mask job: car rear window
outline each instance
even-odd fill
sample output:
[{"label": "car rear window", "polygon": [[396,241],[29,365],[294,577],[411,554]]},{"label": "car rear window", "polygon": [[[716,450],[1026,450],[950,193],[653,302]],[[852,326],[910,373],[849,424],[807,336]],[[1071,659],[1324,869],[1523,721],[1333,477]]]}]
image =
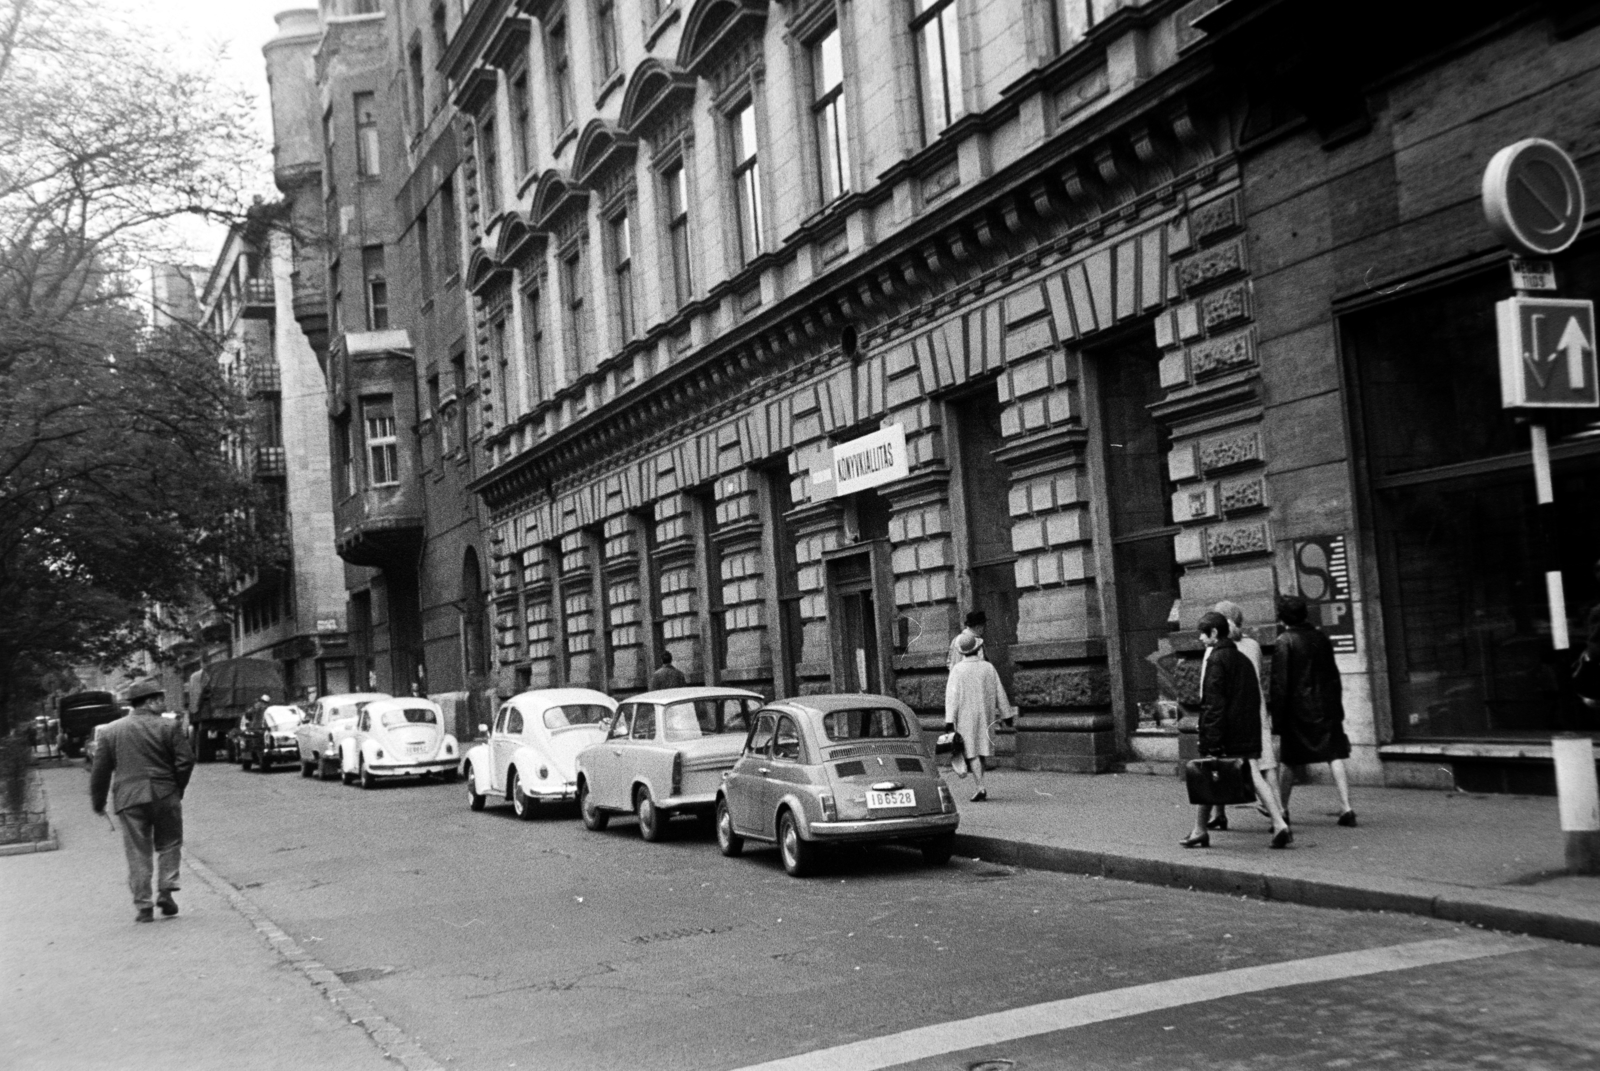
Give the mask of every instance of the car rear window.
[{"label": "car rear window", "polygon": [[848,742],[879,739],[904,739],[911,735],[902,712],[889,708],[856,708],[832,711],[824,715],[823,724],[825,735],[830,742]]},{"label": "car rear window", "polygon": [[402,708],[383,712],[380,718],[381,724],[385,727],[396,727],[408,724],[438,724],[438,718],[433,710],[426,708]]},{"label": "car rear window", "polygon": [[568,704],[547,708],[543,717],[545,728],[553,730],[576,726],[605,723],[612,713],[611,708],[598,704]]},{"label": "car rear window", "polygon": [[745,735],[749,730],[749,715],[757,705],[751,700],[735,698],[709,698],[678,703],[666,707],[664,715],[665,737],[666,741],[687,741],[709,736],[728,734]]},{"label": "car rear window", "polygon": [[264,720],[269,728],[276,730],[284,730],[293,728],[300,721],[300,712],[293,708],[281,707],[267,708],[264,714]]}]

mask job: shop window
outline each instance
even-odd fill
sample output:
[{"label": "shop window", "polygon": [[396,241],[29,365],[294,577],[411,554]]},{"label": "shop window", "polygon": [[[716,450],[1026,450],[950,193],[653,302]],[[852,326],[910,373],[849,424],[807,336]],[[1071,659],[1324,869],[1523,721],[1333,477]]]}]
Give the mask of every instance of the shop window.
[{"label": "shop window", "polygon": [[[1594,411],[1549,411],[1528,418],[1500,408],[1495,302],[1511,294],[1502,268],[1471,279],[1342,317],[1339,334],[1357,386],[1358,449],[1369,492],[1387,653],[1388,698],[1393,731],[1401,738],[1538,737],[1557,730],[1600,730],[1600,712],[1586,709],[1570,688],[1570,662],[1583,644],[1586,612],[1600,601],[1593,567],[1600,539],[1600,425]],[[1546,424],[1551,450],[1555,501],[1542,534],[1529,453],[1529,419]],[[1547,567],[1563,573],[1572,651],[1555,651],[1544,577]],[[1568,293],[1592,293],[1600,283],[1600,249],[1563,259],[1557,270]]]}]

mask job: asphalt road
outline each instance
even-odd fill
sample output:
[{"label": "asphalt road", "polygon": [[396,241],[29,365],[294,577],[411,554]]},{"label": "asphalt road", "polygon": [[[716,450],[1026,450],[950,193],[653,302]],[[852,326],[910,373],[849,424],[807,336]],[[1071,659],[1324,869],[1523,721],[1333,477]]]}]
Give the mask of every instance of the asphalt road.
[{"label": "asphalt road", "polygon": [[568,807],[519,823],[503,805],[472,814],[461,784],[401,783],[370,791],[300,778],[292,768],[264,774],[214,764],[200,767],[186,806],[187,847],[445,1067],[714,1071],[777,1062],[790,1071],[902,1066],[931,1069],[1396,1067],[1574,1069],[1600,1067],[1600,949],[1498,937],[1424,918],[1337,912],[1016,869],[962,859],[934,870],[912,850],[854,849],[812,880],[789,879],[770,850],[724,860],[708,827],[681,821],[667,844],[643,844],[631,819],[591,834]]}]

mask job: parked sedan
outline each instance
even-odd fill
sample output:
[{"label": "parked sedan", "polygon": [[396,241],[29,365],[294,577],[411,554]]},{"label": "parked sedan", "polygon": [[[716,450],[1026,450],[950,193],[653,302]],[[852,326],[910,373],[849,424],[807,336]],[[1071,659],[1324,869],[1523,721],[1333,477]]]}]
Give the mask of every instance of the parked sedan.
[{"label": "parked sedan", "polygon": [[254,762],[261,772],[268,772],[275,763],[293,761],[299,756],[294,731],[303,716],[296,706],[270,705],[241,716],[238,725],[228,733],[229,757],[247,771]]},{"label": "parked sedan", "polygon": [[725,776],[716,801],[717,842],[724,855],[739,856],[747,839],[777,844],[785,871],[798,877],[814,869],[820,848],[828,844],[880,841],[905,842],[919,847],[928,863],[941,865],[949,860],[959,820],[954,799],[940,776],[914,713],[899,701],[884,696],[857,694],[807,697],[777,702],[758,711],[739,760]]},{"label": "parked sedan", "polygon": [[478,726],[489,740],[470,749],[461,761],[471,810],[482,810],[490,797],[509,800],[518,818],[531,819],[535,804],[572,800],[576,794],[575,758],[583,749],[604,737],[606,724],[617,709],[616,701],[600,692],[581,688],[534,690],[517,694],[500,707],[492,727]]},{"label": "parked sedan", "polygon": [[669,820],[677,814],[695,814],[709,818],[714,812],[723,773],[735,764],[750,730],[751,717],[764,701],[757,693],[733,688],[687,687],[645,693],[623,701],[604,741],[587,748],[578,755],[578,790],[583,821],[590,830],[604,830],[612,813],[635,813],[642,837],[650,842],[664,838]]},{"label": "parked sedan", "polygon": [[314,774],[324,781],[338,776],[340,760],[340,742],[354,732],[361,707],[374,700],[391,698],[388,693],[345,693],[323,696],[315,700],[305,719],[295,729],[298,755],[302,776],[309,777]]},{"label": "parked sedan", "polygon": [[402,697],[374,700],[361,707],[354,732],[340,742],[342,779],[347,784],[357,782],[365,789],[374,788],[378,779],[439,775],[451,780],[455,779],[459,757],[456,738],[444,730],[442,713],[437,704],[424,698]]}]

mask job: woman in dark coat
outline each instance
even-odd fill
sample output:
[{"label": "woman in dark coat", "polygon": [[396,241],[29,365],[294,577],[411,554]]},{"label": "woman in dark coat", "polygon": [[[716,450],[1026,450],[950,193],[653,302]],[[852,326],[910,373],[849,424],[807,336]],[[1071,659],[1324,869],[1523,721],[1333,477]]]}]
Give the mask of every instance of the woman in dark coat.
[{"label": "woman in dark coat", "polygon": [[1284,768],[1280,775],[1283,806],[1287,812],[1296,770],[1312,763],[1329,763],[1343,808],[1337,822],[1342,826],[1356,826],[1356,816],[1351,806],[1345,761],[1352,752],[1343,727],[1342,686],[1331,642],[1321,630],[1308,623],[1308,608],[1304,598],[1289,596],[1278,599],[1278,618],[1283,627],[1274,650],[1268,701],[1275,732],[1281,736],[1280,760]]},{"label": "woman in dark coat", "polygon": [[[1212,610],[1201,616],[1198,626],[1201,640],[1208,649],[1202,676],[1198,747],[1202,756],[1259,759],[1261,755],[1260,687],[1253,665],[1231,640],[1229,622],[1224,616]],[[1185,848],[1209,848],[1208,822],[1211,818],[1212,806],[1203,804],[1197,807],[1196,823],[1189,837],[1179,842]],[[1293,838],[1287,823],[1276,824],[1270,847],[1285,848]],[[1265,800],[1270,789],[1255,762],[1248,763],[1258,796]]]}]

